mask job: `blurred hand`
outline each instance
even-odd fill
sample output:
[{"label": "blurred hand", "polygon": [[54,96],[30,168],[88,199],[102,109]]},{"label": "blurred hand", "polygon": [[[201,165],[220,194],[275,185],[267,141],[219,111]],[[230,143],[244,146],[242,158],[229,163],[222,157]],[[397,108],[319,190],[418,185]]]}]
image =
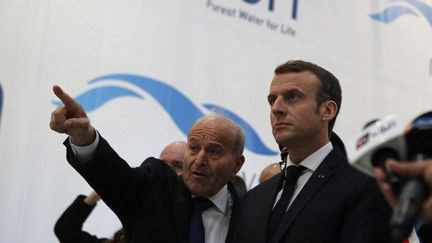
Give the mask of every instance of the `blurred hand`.
[{"label": "blurred hand", "polygon": [[[412,162],[399,162],[389,159],[386,163],[386,167],[395,173],[401,176],[411,177],[415,177],[423,179],[431,189],[432,185],[432,160],[428,160]],[[384,171],[380,168],[376,168],[375,173],[378,184],[381,190],[388,202],[392,207],[396,206],[398,202],[397,198],[392,189],[391,185],[388,181],[387,176]],[[420,215],[420,219],[423,223],[432,222],[432,196],[430,195],[424,200],[422,211]]]},{"label": "blurred hand", "polygon": [[97,203],[100,199],[100,196],[96,193],[98,192],[92,191],[84,200],[85,203],[89,205],[93,205]]}]

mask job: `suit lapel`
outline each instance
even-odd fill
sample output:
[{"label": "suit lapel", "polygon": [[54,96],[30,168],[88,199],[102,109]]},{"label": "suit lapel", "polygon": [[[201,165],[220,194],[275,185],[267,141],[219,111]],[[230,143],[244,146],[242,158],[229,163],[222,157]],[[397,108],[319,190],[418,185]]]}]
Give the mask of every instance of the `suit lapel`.
[{"label": "suit lapel", "polygon": [[232,206],[230,222],[225,242],[227,243],[231,242],[235,231],[234,227],[238,224],[237,223],[239,216],[244,195],[240,195],[236,190],[232,183],[230,181],[228,184],[228,190],[230,194],[233,201],[233,206]]},{"label": "suit lapel", "polygon": [[316,170],[311,176],[305,185],[292,203],[282,220],[281,224],[274,238],[273,243],[280,242],[283,237],[290,227],[293,222],[299,214],[307,204],[319,190],[330,178],[334,171],[334,169],[339,163],[342,156],[338,149],[333,149],[327,157],[323,161]]}]

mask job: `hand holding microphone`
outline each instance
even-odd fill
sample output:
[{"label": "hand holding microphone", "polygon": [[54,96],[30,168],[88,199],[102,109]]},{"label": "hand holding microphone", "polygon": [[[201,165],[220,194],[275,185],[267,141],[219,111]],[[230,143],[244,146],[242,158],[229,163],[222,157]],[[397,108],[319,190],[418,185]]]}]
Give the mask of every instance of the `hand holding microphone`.
[{"label": "hand holding microphone", "polygon": [[[387,199],[394,209],[390,224],[391,231],[394,242],[401,242],[408,237],[420,214],[424,216],[425,212],[421,210],[428,203],[429,199],[425,202],[429,192],[428,186],[425,182],[425,174],[420,174],[420,169],[424,169],[423,173],[430,167],[431,173],[429,184],[432,184],[432,163],[423,160],[432,157],[432,112],[428,112],[420,116],[413,121],[404,132],[396,118],[394,116],[388,117],[378,120],[366,129],[350,143],[348,155],[353,166],[370,175],[374,175],[374,169],[380,187]],[[395,160],[404,160],[415,161],[416,163],[408,162],[396,163]],[[409,171],[405,168],[410,168],[411,165],[418,170]],[[388,162],[388,160],[393,160],[393,162]]]},{"label": "hand holding microphone", "polygon": [[[413,161],[401,161],[387,160],[386,166],[395,173],[402,176],[422,178],[427,184],[432,189],[432,162],[431,158],[426,160],[420,162],[422,163],[413,163]],[[384,195],[389,203],[392,207],[396,207],[398,200],[388,180],[386,173],[382,169],[378,168],[375,171],[376,178],[379,186]],[[419,216],[419,220],[423,223],[428,223],[432,222],[432,196],[428,195],[422,204],[422,208]]]}]

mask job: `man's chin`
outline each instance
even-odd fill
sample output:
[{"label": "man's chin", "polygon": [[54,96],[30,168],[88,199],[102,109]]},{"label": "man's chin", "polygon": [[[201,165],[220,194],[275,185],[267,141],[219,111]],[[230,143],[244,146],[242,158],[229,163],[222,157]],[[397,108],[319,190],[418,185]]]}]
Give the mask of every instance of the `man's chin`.
[{"label": "man's chin", "polygon": [[279,134],[274,135],[275,140],[278,144],[282,145],[286,146],[285,145],[290,143],[291,139],[287,134],[283,134],[279,133]]},{"label": "man's chin", "polygon": [[203,197],[207,198],[211,196],[211,193],[207,190],[201,190],[197,189],[199,190],[190,190],[191,194],[198,197]]},{"label": "man's chin", "polygon": [[185,184],[188,189],[191,193],[193,195],[200,197],[209,197],[211,193],[209,189],[205,186],[207,185],[203,185],[200,183],[196,183],[190,182],[192,183],[185,182]]}]

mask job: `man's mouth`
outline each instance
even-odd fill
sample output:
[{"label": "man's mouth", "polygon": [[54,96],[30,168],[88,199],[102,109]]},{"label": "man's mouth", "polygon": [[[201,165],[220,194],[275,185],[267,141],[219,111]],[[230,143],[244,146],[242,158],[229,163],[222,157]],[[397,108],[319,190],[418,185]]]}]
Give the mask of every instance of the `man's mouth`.
[{"label": "man's mouth", "polygon": [[290,126],[290,124],[285,122],[280,122],[276,123],[273,127],[274,131],[275,130],[289,126]]},{"label": "man's mouth", "polygon": [[198,171],[194,171],[193,173],[192,171],[193,176],[198,179],[206,179],[208,176],[204,173]]}]

